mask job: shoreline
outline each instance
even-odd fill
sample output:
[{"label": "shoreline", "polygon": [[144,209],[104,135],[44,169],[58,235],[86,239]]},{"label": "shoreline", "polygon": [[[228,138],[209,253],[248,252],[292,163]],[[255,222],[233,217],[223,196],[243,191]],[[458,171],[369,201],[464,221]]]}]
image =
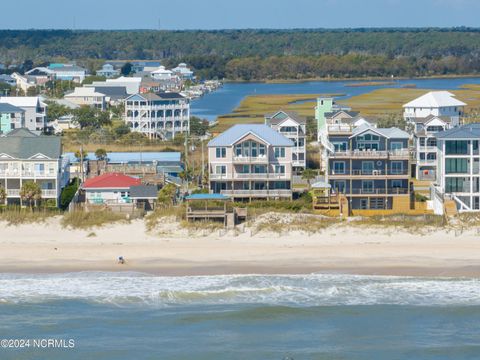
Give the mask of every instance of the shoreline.
[{"label": "shoreline", "polygon": [[[281,233],[260,232],[253,235],[247,231],[240,234],[212,232],[205,236],[202,231],[190,232],[167,218],[152,232],[146,232],[143,221],[135,220],[128,224],[121,223],[88,230],[70,230],[62,228],[58,218],[51,218],[46,223],[14,226],[4,226],[0,228],[0,273],[58,273],[88,271],[123,271],[142,272],[164,276],[224,275],[243,274],[290,274],[335,273],[365,275],[441,277],[465,277],[480,278],[480,237],[475,228],[465,231],[459,236],[445,229],[432,229],[422,234],[413,234],[397,228],[372,228],[347,225],[335,226],[310,234],[296,231]],[[126,264],[118,264],[118,256],[124,256]]]}]

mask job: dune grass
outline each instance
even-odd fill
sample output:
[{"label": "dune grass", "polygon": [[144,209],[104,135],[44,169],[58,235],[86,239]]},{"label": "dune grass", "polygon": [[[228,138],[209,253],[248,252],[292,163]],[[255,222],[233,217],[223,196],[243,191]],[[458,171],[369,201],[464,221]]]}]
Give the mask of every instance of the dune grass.
[{"label": "dune grass", "polygon": [[375,228],[383,228],[387,229],[389,228],[396,229],[413,234],[422,235],[434,230],[438,230],[447,228],[448,224],[445,217],[436,215],[409,215],[400,214],[396,215],[364,217],[350,220],[349,224],[353,226]]},{"label": "dune grass", "polygon": [[57,209],[38,209],[24,208],[17,206],[13,207],[4,207],[0,208],[0,221],[4,221],[9,225],[17,225],[35,223],[39,223],[43,222],[52,217],[56,215],[60,215],[61,211]]},{"label": "dune grass", "polygon": [[129,220],[125,214],[117,213],[110,211],[74,211],[66,213],[65,214],[62,219],[62,226],[66,228],[79,229],[88,229],[96,227],[100,227],[109,224],[120,222],[129,222]]}]

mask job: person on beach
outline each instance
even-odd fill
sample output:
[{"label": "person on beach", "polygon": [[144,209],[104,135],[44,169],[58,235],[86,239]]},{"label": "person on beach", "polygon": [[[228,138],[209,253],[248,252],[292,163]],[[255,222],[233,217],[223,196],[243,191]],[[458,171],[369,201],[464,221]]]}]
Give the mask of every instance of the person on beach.
[{"label": "person on beach", "polygon": [[125,262],[125,260],[123,256],[119,256],[118,261],[119,264],[124,264]]}]

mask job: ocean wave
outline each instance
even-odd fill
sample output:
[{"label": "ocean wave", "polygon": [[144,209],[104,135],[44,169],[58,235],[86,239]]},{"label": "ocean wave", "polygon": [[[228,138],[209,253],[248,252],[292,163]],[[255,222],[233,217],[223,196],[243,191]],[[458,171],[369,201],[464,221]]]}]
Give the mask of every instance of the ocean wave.
[{"label": "ocean wave", "polygon": [[431,278],[345,275],[335,274],[283,275],[243,275],[164,277],[128,272],[123,273],[81,272],[64,274],[0,274],[0,305],[14,303],[38,303],[50,301],[70,299],[97,303],[114,304],[119,306],[139,304],[166,307],[182,305],[249,304],[260,304],[284,306],[377,305],[480,305],[480,281],[476,279],[448,278]]}]

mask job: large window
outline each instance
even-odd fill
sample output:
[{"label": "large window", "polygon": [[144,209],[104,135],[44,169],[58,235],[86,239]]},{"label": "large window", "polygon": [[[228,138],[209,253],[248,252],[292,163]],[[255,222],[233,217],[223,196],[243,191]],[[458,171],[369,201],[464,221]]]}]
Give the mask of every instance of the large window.
[{"label": "large window", "polygon": [[345,193],[346,189],[346,181],[344,180],[336,180],[334,181],[333,182],[333,188],[336,192],[341,193]]},{"label": "large window", "polygon": [[333,147],[334,145],[335,152],[343,152],[347,150],[347,142],[345,141],[343,142],[332,142]]},{"label": "large window", "polygon": [[334,161],[333,164],[333,174],[345,174],[345,162],[343,161]]},{"label": "large window", "polygon": [[261,156],[261,157],[265,156],[266,151],[265,146],[266,145],[262,144],[252,141],[248,140],[240,144],[236,144],[235,147],[234,152],[235,150],[235,156],[252,157],[257,157]]},{"label": "large window", "polygon": [[226,166],[224,165],[219,165],[215,167],[217,168],[216,169],[215,173],[218,174],[226,174]]},{"label": "large window", "polygon": [[445,152],[446,150],[446,155],[468,155],[468,141],[464,140],[447,140],[446,143],[446,147]]},{"label": "large window", "polygon": [[285,148],[283,147],[276,147],[274,150],[275,158],[285,158]]},{"label": "large window", "polygon": [[216,157],[219,158],[225,158],[226,156],[226,148],[222,147],[218,147],[217,149],[216,147]]},{"label": "large window", "polygon": [[362,174],[365,175],[372,175],[374,168],[374,162],[372,161],[362,161]]},{"label": "large window", "polygon": [[362,180],[362,192],[367,194],[369,193],[373,193],[374,191],[374,181],[372,180]]},{"label": "large window", "polygon": [[459,173],[468,173],[468,159],[456,158],[452,158],[454,159],[447,158],[445,162],[445,172],[446,174]]},{"label": "large window", "polygon": [[448,193],[453,192],[468,192],[470,191],[469,187],[469,183],[466,178],[458,177],[446,177],[445,191]]},{"label": "large window", "polygon": [[275,173],[278,174],[285,174],[285,166],[283,165],[275,165]]},{"label": "large window", "polygon": [[391,164],[391,173],[394,174],[402,174],[403,172],[403,162],[401,161],[392,161]]},{"label": "large window", "polygon": [[365,149],[366,150],[379,150],[380,138],[378,135],[369,134],[365,134],[365,135],[357,137],[357,148],[361,150]]}]

